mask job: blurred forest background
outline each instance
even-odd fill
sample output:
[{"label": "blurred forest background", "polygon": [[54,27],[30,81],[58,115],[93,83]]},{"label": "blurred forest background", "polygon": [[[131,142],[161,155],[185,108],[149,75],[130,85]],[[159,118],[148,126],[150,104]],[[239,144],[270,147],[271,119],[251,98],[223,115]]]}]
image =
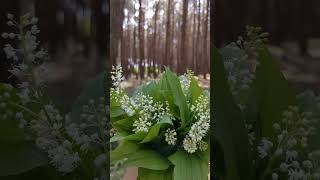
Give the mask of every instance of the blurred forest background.
[{"label": "blurred forest background", "polygon": [[209,65],[210,61],[209,57],[210,25],[210,0],[111,0],[111,46],[110,57],[113,64],[121,64],[123,68],[126,77],[133,77],[139,79],[144,79],[148,77],[156,78],[165,66],[180,74],[185,73],[187,69],[193,70],[196,75],[201,75],[205,79],[207,78],[210,70]]},{"label": "blurred forest background", "polygon": [[[50,96],[54,97],[62,107],[68,107],[80,93],[81,89],[86,85],[88,81],[94,78],[105,69],[109,50],[109,28],[110,23],[109,6],[109,0],[7,0],[1,1],[0,12],[0,26],[1,32],[11,32],[13,29],[7,26],[7,13],[13,14],[17,19],[26,13],[30,13],[39,19],[38,26],[40,32],[38,39],[43,47],[48,50],[50,58],[48,61],[49,65],[49,75],[47,79],[49,83],[47,90]],[[0,82],[8,82],[14,84],[15,80],[9,77],[10,75],[8,71],[11,62],[6,59],[6,55],[2,49],[6,43],[16,43],[0,37]]]},{"label": "blurred forest background", "polygon": [[292,85],[299,91],[310,88],[318,92],[320,88],[320,11],[320,1],[314,0],[244,0],[240,1],[236,0],[215,0],[213,30],[215,34],[214,39],[215,46],[221,47],[226,44],[236,40],[238,36],[243,34],[246,25],[255,26],[260,26],[265,31],[270,33],[269,42],[270,48],[272,52],[280,61],[285,75]]}]

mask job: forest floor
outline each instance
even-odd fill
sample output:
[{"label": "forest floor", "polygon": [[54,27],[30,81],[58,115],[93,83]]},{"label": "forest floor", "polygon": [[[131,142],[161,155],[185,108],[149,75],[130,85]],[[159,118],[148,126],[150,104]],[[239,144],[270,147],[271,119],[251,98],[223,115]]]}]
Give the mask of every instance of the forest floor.
[{"label": "forest floor", "polygon": [[320,39],[314,39],[309,42],[309,50],[308,48],[309,56],[300,56],[298,52],[297,44],[290,42],[286,43],[282,48],[271,46],[270,47],[272,53],[279,61],[284,75],[294,89],[298,93],[308,89],[308,90],[312,90],[318,94],[320,93]]}]

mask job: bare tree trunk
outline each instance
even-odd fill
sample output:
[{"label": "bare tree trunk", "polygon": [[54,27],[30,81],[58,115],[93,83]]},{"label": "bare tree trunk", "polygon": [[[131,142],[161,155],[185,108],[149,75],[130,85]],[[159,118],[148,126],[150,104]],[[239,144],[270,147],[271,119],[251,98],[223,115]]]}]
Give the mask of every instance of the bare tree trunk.
[{"label": "bare tree trunk", "polygon": [[127,24],[127,31],[122,30],[121,43],[121,65],[123,69],[124,73],[124,75],[127,79],[129,75],[128,70],[129,72],[128,65],[128,45],[130,44],[129,39],[130,41],[129,27]]},{"label": "bare tree trunk", "polygon": [[208,26],[209,22],[210,6],[210,0],[207,0],[206,11],[206,16],[204,22],[204,33],[203,44],[204,42],[203,49],[203,54],[204,58],[202,59],[204,60],[203,67],[204,79],[208,78],[206,76],[210,71],[210,58],[208,48]]},{"label": "bare tree trunk", "polygon": [[118,51],[120,40],[121,40],[122,30],[123,16],[124,16],[123,12],[124,4],[124,0],[111,0],[111,9],[110,7],[111,13],[111,25],[110,34],[111,40],[110,38],[111,43],[110,52],[110,60],[111,64],[116,65],[117,63]]},{"label": "bare tree trunk", "polygon": [[[194,72],[196,69],[196,62],[197,64],[196,57],[196,47],[197,49],[196,42],[196,36],[197,32],[196,21],[197,17],[195,13],[193,15],[193,24],[192,33],[193,31],[192,36],[192,63],[191,67],[193,70]],[[197,10],[197,0],[194,0],[193,2],[194,12],[198,11]]]},{"label": "bare tree trunk", "polygon": [[[132,48],[133,54],[132,58],[133,56],[133,63],[134,63],[133,67],[134,65],[133,69],[137,67],[134,66],[136,66],[138,62],[137,57],[138,59],[137,47],[136,49],[137,37],[136,27],[134,27],[133,34],[133,44]],[[136,79],[138,79],[138,74],[135,74],[137,73],[133,71],[136,76]]]},{"label": "bare tree trunk", "polygon": [[181,38],[180,55],[180,61],[178,63],[178,73],[181,74],[185,71],[185,63],[188,62],[188,57],[187,57],[185,52],[184,52],[187,48],[187,43],[186,34],[187,26],[188,8],[188,0],[183,0],[183,10],[182,19],[181,34]]},{"label": "bare tree trunk", "polygon": [[167,14],[166,31],[166,39],[165,50],[164,65],[168,66],[170,61],[169,56],[170,58],[170,49],[171,37],[170,33],[171,35],[171,12],[172,4],[172,0],[168,0],[167,10]]},{"label": "bare tree trunk", "polygon": [[96,71],[100,72],[106,69],[103,66],[105,58],[107,58],[107,52],[106,54],[109,45],[108,40],[109,36],[108,38],[109,33],[106,32],[110,29],[108,28],[109,22],[109,18],[108,14],[103,12],[101,6],[103,6],[103,1],[101,0],[95,0],[91,2],[92,4],[93,13],[92,18],[92,26],[95,28],[92,28],[92,33],[97,46],[98,51],[99,55],[103,58],[103,60],[99,58],[98,59],[96,63]]},{"label": "bare tree trunk", "polygon": [[174,25],[175,21],[175,7],[174,9],[175,3],[173,3],[173,6],[171,15],[172,21],[171,32],[171,36],[170,51],[170,55],[169,60],[170,60],[169,64],[172,69],[175,65],[174,52],[174,43],[173,39],[174,41],[175,23]]},{"label": "bare tree trunk", "polygon": [[153,65],[153,76],[156,77],[157,77],[156,68],[156,62],[157,62],[156,58],[158,58],[157,55],[157,50],[156,52],[157,46],[157,29],[158,13],[160,5],[160,1],[158,1],[155,6],[154,22],[154,26],[153,43],[153,55],[152,59]]},{"label": "bare tree trunk", "polygon": [[199,45],[200,45],[201,32],[200,28],[201,24],[201,4],[200,0],[198,0],[198,11],[197,15],[198,13],[197,20],[197,29],[196,46],[196,66],[195,73],[197,76],[200,72],[202,60],[201,57],[200,49]]},{"label": "bare tree trunk", "polygon": [[144,13],[142,7],[142,0],[139,0],[139,31],[139,45],[140,43],[139,50],[139,64],[140,78],[143,79],[144,79],[145,70],[144,65],[143,63],[145,59],[144,44]]}]

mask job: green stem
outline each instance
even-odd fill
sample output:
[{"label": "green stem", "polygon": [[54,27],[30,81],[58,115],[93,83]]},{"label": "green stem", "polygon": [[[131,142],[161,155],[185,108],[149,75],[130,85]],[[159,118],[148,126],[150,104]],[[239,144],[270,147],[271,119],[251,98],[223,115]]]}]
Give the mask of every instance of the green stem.
[{"label": "green stem", "polygon": [[9,104],[15,107],[19,108],[28,113],[36,118],[38,118],[38,115],[28,108],[26,108],[26,107],[19,104],[13,103],[14,102],[9,102]]}]

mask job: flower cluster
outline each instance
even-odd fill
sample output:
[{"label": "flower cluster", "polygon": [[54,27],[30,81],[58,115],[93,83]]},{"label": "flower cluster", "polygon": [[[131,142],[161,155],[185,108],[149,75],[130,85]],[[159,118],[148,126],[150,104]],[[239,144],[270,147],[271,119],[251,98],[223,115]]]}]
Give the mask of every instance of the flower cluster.
[{"label": "flower cluster", "polygon": [[[196,101],[195,105],[191,105],[191,110],[195,115],[195,119],[197,120],[191,127],[188,133],[183,142],[183,146],[186,151],[190,153],[194,153],[197,149],[200,143],[203,144],[202,140],[206,135],[209,130],[210,126],[210,113],[209,102],[209,98],[204,95],[201,95]],[[205,147],[202,144],[201,147]]]},{"label": "flower cluster", "polygon": [[273,126],[274,130],[276,134],[276,142],[271,141],[266,138],[262,138],[261,143],[257,148],[260,158],[265,158],[269,157],[271,159],[269,165],[271,167],[277,166],[275,159],[280,159],[279,166],[272,171],[272,178],[277,179],[282,175],[287,175],[288,179],[312,179],[320,175],[316,172],[313,172],[314,168],[314,164],[311,155],[307,153],[308,141],[308,137],[313,133],[315,129],[312,125],[314,121],[312,113],[305,112],[301,112],[297,106],[290,106],[283,114],[283,118],[280,124],[276,122]]},{"label": "flower cluster", "polygon": [[191,79],[193,76],[194,78],[194,74],[191,70],[187,70],[187,71],[188,72],[183,75],[179,77],[180,82],[184,95],[187,95],[188,90],[189,90]]},{"label": "flower cluster", "polygon": [[120,66],[112,66],[111,79],[113,83],[114,88],[111,88],[110,95],[111,100],[116,102],[121,105],[121,107],[129,116],[133,116],[135,112],[134,106],[133,106],[131,101],[128,95],[126,95],[121,87],[121,83],[124,79],[123,75],[122,74],[122,67]]},{"label": "flower cluster", "polygon": [[220,51],[225,60],[224,65],[228,74],[228,79],[230,86],[231,91],[234,95],[238,95],[242,91],[248,89],[250,84],[251,84],[255,77],[254,73],[257,65],[259,64],[254,53],[255,48],[259,46],[258,45],[267,41],[268,33],[262,32],[262,29],[260,27],[256,27],[246,26],[246,32],[244,36],[239,36],[237,41],[225,47]]},{"label": "flower cluster", "polygon": [[[171,77],[174,78],[179,78],[179,85],[183,93],[182,96],[186,97],[186,105],[191,115],[189,118],[192,123],[186,128],[185,132],[180,134],[177,126],[181,125],[179,115],[174,115],[173,110],[169,108],[176,105],[170,106],[168,100],[170,101],[169,97],[162,97],[163,99],[159,101],[159,96],[154,97],[142,90],[138,90],[132,97],[130,97],[124,93],[124,89],[119,88],[117,89],[111,88],[111,100],[113,100],[116,107],[121,107],[124,111],[130,120],[133,119],[132,128],[130,133],[132,133],[141,135],[149,133],[151,128],[155,125],[164,123],[165,125],[161,126],[159,134],[160,139],[164,134],[164,142],[172,148],[182,147],[189,153],[193,153],[199,150],[204,151],[208,148],[208,144],[204,140],[209,130],[210,124],[210,116],[209,97],[203,92],[194,103],[191,102],[189,89],[190,91],[191,82],[194,77],[192,72],[188,71],[187,73],[179,77]],[[119,85],[119,82],[123,80],[121,71],[119,71],[120,67],[113,67],[114,72],[111,73],[117,78],[113,78],[114,81],[120,80],[112,84]],[[169,74],[163,74],[162,78],[167,79],[165,76]],[[182,142],[179,142],[180,138],[183,133]],[[159,85],[155,81],[154,86]],[[125,110],[130,107],[130,111]],[[121,101],[125,98],[125,102]],[[132,111],[132,114],[128,113]],[[158,91],[154,93],[159,93]],[[161,131],[163,126],[163,131]]]},{"label": "flower cluster", "polygon": [[123,89],[119,86],[124,79],[121,66],[112,66],[113,72],[111,72],[112,76],[113,84],[116,88],[111,88],[111,100],[112,100],[121,106],[121,108],[125,111],[128,116],[132,116],[137,113],[138,115],[138,119],[134,121],[133,125],[134,129],[133,130],[135,133],[140,132],[148,132],[150,127],[154,124],[160,121],[162,117],[166,115],[171,118],[174,117],[170,114],[170,110],[168,104],[164,104],[160,102],[155,102],[151,96],[143,94],[144,93],[139,93],[134,96],[130,98],[129,96],[125,94]]},{"label": "flower cluster", "polygon": [[177,136],[176,138],[177,134],[176,131],[173,129],[172,131],[170,128],[166,130],[165,137],[165,141],[170,145],[175,145],[177,140]]},{"label": "flower cluster", "polygon": [[[12,41],[16,40],[20,42],[20,44],[14,45],[7,43],[3,49],[8,59],[12,59],[14,63],[12,69],[8,70],[15,76],[19,78],[31,81],[37,86],[43,86],[44,78],[47,72],[46,64],[42,63],[40,64],[39,60],[47,57],[47,53],[44,49],[39,47],[39,43],[36,36],[40,31],[38,30],[37,25],[38,19],[34,17],[33,18],[30,14],[26,14],[20,18],[20,23],[15,20],[13,14],[8,14],[8,20],[7,25],[13,28],[13,32],[10,33],[6,32],[1,34],[4,39],[8,39]],[[23,96],[27,97],[28,92],[24,92]]]},{"label": "flower cluster", "polygon": [[231,44],[221,49],[221,53],[224,59],[225,59],[224,64],[227,74],[228,80],[230,87],[230,89],[233,95],[238,95],[241,91],[246,90],[247,90],[254,79],[255,78],[253,64],[248,60],[249,56],[248,55],[244,50],[233,44]]},{"label": "flower cluster", "polygon": [[138,93],[133,99],[131,102],[134,107],[136,107],[136,110],[139,111],[139,116],[138,120],[135,121],[133,125],[136,128],[132,130],[135,132],[148,132],[151,125],[152,125],[160,121],[162,117],[166,115],[169,117],[174,117],[170,114],[170,110],[167,103],[165,107],[162,103],[158,102],[154,102],[153,98],[151,96],[142,94],[143,93]]},{"label": "flower cluster", "polygon": [[92,160],[92,156],[85,156],[88,154],[96,154],[101,157],[104,153],[104,158],[99,158],[106,164],[107,155],[109,152],[109,145],[107,139],[108,134],[107,129],[107,110],[103,96],[98,102],[91,100],[83,108],[80,121],[79,119],[71,118],[71,114],[62,114],[60,110],[50,101],[46,99],[43,91],[47,69],[45,63],[47,53],[39,45],[36,36],[39,32],[36,25],[38,20],[29,14],[24,15],[20,18],[19,22],[15,21],[13,15],[8,14],[8,25],[13,27],[17,33],[3,33],[2,37],[6,39],[16,40],[20,43],[16,47],[10,44],[5,45],[4,50],[8,59],[13,59],[12,68],[10,72],[19,79],[20,82],[15,89],[9,85],[4,85],[4,92],[0,97],[1,101],[0,110],[11,109],[15,111],[8,110],[3,114],[8,116],[9,114],[17,119],[20,128],[24,130],[28,139],[32,139],[39,148],[46,152],[52,165],[63,174],[69,173],[80,167],[83,160],[95,162],[96,158]]},{"label": "flower cluster", "polygon": [[123,74],[122,76],[123,71],[121,66],[112,66],[111,77],[112,83],[113,81],[113,86],[116,88],[120,89],[121,85],[120,87],[122,81],[124,80]]}]

